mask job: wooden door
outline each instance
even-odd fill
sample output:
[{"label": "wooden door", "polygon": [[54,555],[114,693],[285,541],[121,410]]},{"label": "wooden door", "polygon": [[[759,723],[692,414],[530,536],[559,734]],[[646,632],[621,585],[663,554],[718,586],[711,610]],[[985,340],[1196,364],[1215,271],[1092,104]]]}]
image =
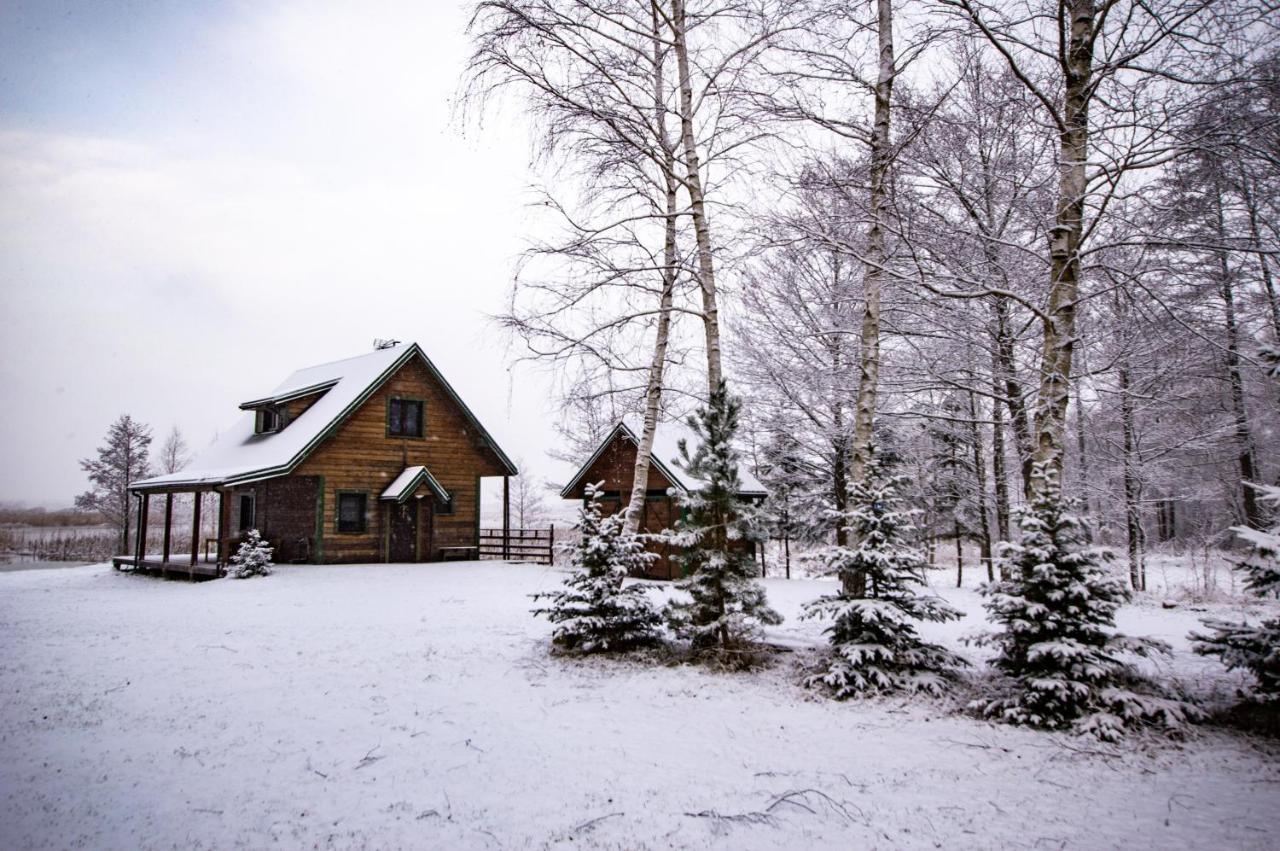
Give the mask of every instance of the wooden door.
[{"label": "wooden door", "polygon": [[413,500],[407,502],[391,504],[390,510],[389,549],[388,560],[392,562],[414,562],[416,557],[417,518],[417,501]]},{"label": "wooden door", "polygon": [[419,504],[419,540],[418,561],[435,561],[434,542],[433,538],[434,532],[434,502],[431,497],[416,500]]}]

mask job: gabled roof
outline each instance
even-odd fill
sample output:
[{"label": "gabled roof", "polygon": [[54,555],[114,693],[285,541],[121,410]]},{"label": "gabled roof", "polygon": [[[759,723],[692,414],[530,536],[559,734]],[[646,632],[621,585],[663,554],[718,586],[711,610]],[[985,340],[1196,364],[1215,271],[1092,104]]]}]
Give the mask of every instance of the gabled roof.
[{"label": "gabled roof", "polygon": [[[429,372],[467,418],[512,476],[518,470],[416,343],[402,343],[354,357],[297,370],[270,393],[240,406],[247,411],[185,470],[136,482],[131,490],[158,490],[244,483],[288,474],[408,361],[419,357]],[[256,435],[254,407],[319,393],[324,394],[281,431]]]},{"label": "gabled roof", "polygon": [[425,483],[428,487],[441,502],[446,502],[450,499],[449,494],[440,484],[424,465],[406,467],[388,487],[382,493],[379,499],[391,501],[404,502],[417,490],[419,486]]},{"label": "gabled roof", "polygon": [[[678,464],[680,457],[679,442],[685,440],[691,450],[696,447],[698,440],[696,433],[684,422],[667,421],[658,424],[655,432],[650,462],[680,491],[685,493],[701,489],[707,482],[691,475]],[[574,475],[560,493],[561,498],[566,498],[580,484],[590,469],[606,450],[619,436],[638,448],[643,428],[642,421],[637,417],[629,417],[618,423],[602,441],[593,454]],[[740,464],[738,473],[741,485],[739,496],[767,496],[766,489],[745,465]]]}]

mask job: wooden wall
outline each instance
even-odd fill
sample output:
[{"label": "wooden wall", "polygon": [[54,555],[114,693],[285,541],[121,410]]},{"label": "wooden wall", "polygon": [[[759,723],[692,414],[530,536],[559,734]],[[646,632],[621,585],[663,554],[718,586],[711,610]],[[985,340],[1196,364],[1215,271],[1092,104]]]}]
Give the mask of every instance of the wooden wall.
[{"label": "wooden wall", "polygon": [[[424,464],[444,487],[454,494],[454,514],[434,516],[433,551],[428,555],[425,544],[426,511],[420,512],[421,559],[432,560],[441,546],[475,546],[477,542],[480,476],[503,476],[506,472],[495,454],[417,357],[401,368],[296,469],[294,475],[322,477],[322,558],[325,563],[377,561],[383,559],[386,513],[378,497],[406,466]],[[386,433],[387,402],[392,396],[425,400],[425,435],[422,439],[390,437]],[[363,535],[337,533],[337,496],[342,490],[367,493],[367,530]]]},{"label": "wooden wall", "polygon": [[[602,491],[617,493],[617,497],[604,498],[600,502],[602,514],[606,516],[621,512],[629,502],[634,475],[636,447],[628,438],[619,433],[589,468],[570,496],[583,498],[586,484],[603,482]],[[640,525],[641,532],[659,532],[673,527],[680,514],[678,499],[673,496],[656,496],[651,492],[668,490],[673,484],[651,463],[646,484],[651,495],[646,499]],[[673,552],[670,546],[650,544],[648,549],[659,556],[650,566],[646,577],[661,579],[672,579],[681,577],[680,568],[671,557]]]}]

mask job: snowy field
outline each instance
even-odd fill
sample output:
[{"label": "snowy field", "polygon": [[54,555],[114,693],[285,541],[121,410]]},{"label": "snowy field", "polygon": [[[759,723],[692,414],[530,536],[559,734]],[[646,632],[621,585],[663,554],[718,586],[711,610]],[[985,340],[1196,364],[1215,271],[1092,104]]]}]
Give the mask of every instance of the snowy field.
[{"label": "snowy field", "polygon": [[[1215,730],[1199,729],[1186,741],[1132,740],[1120,747],[992,725],[954,714],[950,704],[888,700],[841,704],[817,697],[795,684],[821,627],[794,619],[800,604],[828,587],[817,581],[768,580],[771,600],[789,619],[770,637],[794,649],[769,671],[726,675],[693,667],[548,657],[546,623],[529,618],[527,593],[556,585],[562,575],[551,569],[489,563],[282,568],[270,579],[189,584],[118,574],[103,566],[0,574],[0,848],[165,848],[1270,848],[1280,847],[1280,744]],[[1204,613],[1147,599],[1122,611],[1122,629],[1165,637],[1179,650],[1161,674],[1202,695],[1229,696],[1239,679],[1187,651],[1185,635]],[[971,614],[964,622],[928,631],[954,645],[981,617],[974,591],[946,589],[955,573],[938,573],[939,591]]]}]

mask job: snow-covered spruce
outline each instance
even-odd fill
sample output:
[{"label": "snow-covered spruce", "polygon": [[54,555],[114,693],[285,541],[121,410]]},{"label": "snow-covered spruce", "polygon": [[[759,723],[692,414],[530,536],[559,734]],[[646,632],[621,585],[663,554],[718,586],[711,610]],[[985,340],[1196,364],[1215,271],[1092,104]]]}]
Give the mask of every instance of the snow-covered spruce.
[{"label": "snow-covered spruce", "polygon": [[1003,547],[1008,580],[985,585],[982,590],[991,620],[1003,626],[1003,631],[984,634],[975,643],[994,646],[998,652],[992,663],[1011,678],[1009,693],[971,704],[986,715],[1010,723],[1053,729],[1067,728],[1108,741],[1118,740],[1128,729],[1147,723],[1170,728],[1182,727],[1197,711],[1178,701],[1131,690],[1126,686],[1139,678],[1122,656],[1169,655],[1168,646],[1152,639],[1127,637],[1114,632],[1116,610],[1130,598],[1124,580],[1110,574],[1104,565],[1113,557],[1109,551],[1086,547],[1087,532],[1062,495],[1057,473],[1038,464],[1032,473],[1041,485],[1029,509],[1021,513],[1021,543]]},{"label": "snow-covered spruce", "polygon": [[642,585],[624,585],[624,580],[630,573],[641,573],[654,555],[644,551],[644,543],[638,536],[626,533],[622,514],[602,518],[599,505],[600,484],[586,486],[586,500],[580,514],[580,540],[570,547],[573,573],[565,581],[562,590],[534,595],[535,600],[546,599],[548,605],[533,610],[534,616],[545,616],[554,626],[552,642],[567,649],[585,653],[625,650],[655,643],[660,636],[661,618],[650,602]]},{"label": "snow-covered spruce", "polygon": [[684,551],[679,559],[687,577],[676,586],[691,599],[669,602],[665,611],[667,622],[677,636],[689,640],[695,649],[715,648],[729,652],[748,650],[762,638],[762,626],[782,623],[782,617],[767,604],[765,590],[757,578],[757,568],[745,544],[757,536],[750,518],[750,508],[740,497],[739,458],[733,442],[738,428],[740,405],[722,380],[706,405],[687,419],[700,444],[694,449],[680,441],[681,466],[692,478],[705,484],[687,495],[684,506],[688,511],[667,540]]},{"label": "snow-covered spruce", "polygon": [[[1280,701],[1280,616],[1252,626],[1246,622],[1234,623],[1218,619],[1206,619],[1202,621],[1210,634],[1194,633],[1190,636],[1194,652],[1202,655],[1219,657],[1229,670],[1241,669],[1249,671],[1257,680],[1256,695],[1261,702]],[[1260,530],[1247,527],[1233,527],[1233,531],[1251,547],[1248,556],[1236,564],[1236,568],[1246,575],[1245,587],[1259,596],[1280,594],[1280,521],[1267,530]],[[1280,511],[1280,486],[1253,485],[1260,493],[1259,501]]]},{"label": "snow-covered spruce", "polygon": [[916,629],[916,621],[947,621],[961,618],[964,614],[936,596],[917,594],[915,586],[924,586],[926,563],[922,554],[903,540],[912,529],[909,511],[902,509],[897,489],[903,478],[889,474],[881,457],[871,448],[863,482],[853,485],[848,513],[833,520],[844,524],[854,545],[825,547],[808,558],[821,565],[824,573],[840,577],[842,589],[851,585],[843,580],[860,573],[865,576],[867,593],[862,597],[839,593],[822,597],[805,605],[805,617],[832,618],[833,624],[826,629],[832,647],[819,672],[808,678],[807,685],[825,687],[837,698],[905,690],[939,695],[946,687],[948,674],[968,661],[941,646],[923,641]]},{"label": "snow-covered spruce", "polygon": [[235,554],[231,557],[227,574],[233,578],[243,579],[255,576],[266,576],[271,573],[273,548],[262,539],[257,529],[251,529]]}]

